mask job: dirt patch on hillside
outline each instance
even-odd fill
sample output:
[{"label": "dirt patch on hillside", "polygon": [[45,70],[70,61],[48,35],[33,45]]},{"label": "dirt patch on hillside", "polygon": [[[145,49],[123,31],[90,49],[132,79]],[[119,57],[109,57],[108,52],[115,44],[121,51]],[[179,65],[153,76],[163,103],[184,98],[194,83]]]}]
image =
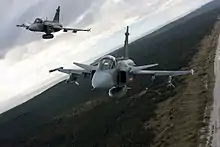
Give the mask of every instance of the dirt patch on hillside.
[{"label": "dirt patch on hillside", "polygon": [[191,68],[195,69],[195,73],[194,76],[187,76],[175,90],[177,94],[165,101],[158,104],[158,108],[156,111],[156,115],[150,122],[151,127],[155,130],[156,137],[154,140],[153,147],[161,147],[165,146],[174,147],[189,147],[204,146],[206,143],[206,135],[208,131],[208,126],[210,115],[210,111],[213,100],[214,76],[214,65],[215,53],[217,46],[218,37],[220,32],[220,24],[218,21],[214,27],[210,35],[206,36],[202,41],[198,47],[199,51],[198,52],[193,59],[190,65]]}]

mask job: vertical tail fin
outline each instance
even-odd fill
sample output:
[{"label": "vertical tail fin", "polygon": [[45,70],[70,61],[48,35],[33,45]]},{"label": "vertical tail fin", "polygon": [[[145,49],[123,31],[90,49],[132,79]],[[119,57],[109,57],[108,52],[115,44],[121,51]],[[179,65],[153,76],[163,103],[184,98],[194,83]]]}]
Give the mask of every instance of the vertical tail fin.
[{"label": "vertical tail fin", "polygon": [[59,22],[60,12],[60,6],[58,6],[58,8],[56,10],[55,17],[54,15],[53,21],[55,22]]},{"label": "vertical tail fin", "polygon": [[127,26],[127,31],[126,29],[125,35],[124,48],[124,59],[128,59],[129,58],[128,55],[128,44],[129,30],[129,26]]}]

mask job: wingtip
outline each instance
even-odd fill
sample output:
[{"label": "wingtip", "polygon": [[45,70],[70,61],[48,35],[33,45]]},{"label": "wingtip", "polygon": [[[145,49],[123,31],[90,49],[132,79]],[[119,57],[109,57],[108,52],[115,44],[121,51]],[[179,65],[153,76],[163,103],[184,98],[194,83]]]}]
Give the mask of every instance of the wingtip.
[{"label": "wingtip", "polygon": [[77,66],[78,66],[79,63],[75,62],[72,63]]},{"label": "wingtip", "polygon": [[60,68],[57,68],[49,70],[49,73],[51,73],[61,69],[63,69],[63,67],[58,67]]}]

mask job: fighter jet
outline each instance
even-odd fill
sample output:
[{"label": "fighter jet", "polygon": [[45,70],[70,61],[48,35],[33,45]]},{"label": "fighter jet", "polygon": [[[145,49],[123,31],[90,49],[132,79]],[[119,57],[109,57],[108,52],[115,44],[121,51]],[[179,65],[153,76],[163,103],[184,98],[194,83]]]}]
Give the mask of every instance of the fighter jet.
[{"label": "fighter jet", "polygon": [[60,18],[60,6],[57,7],[55,15],[52,21],[45,19],[47,20],[44,20],[40,18],[36,18],[34,22],[32,24],[26,25],[28,24],[16,25],[17,27],[21,27],[25,28],[30,31],[37,32],[43,32],[46,34],[42,35],[43,40],[44,39],[50,39],[54,38],[54,35],[52,33],[58,32],[62,30],[65,32],[72,31],[72,33],[77,33],[79,31],[91,31],[91,29],[83,29],[71,28],[67,28],[63,27],[61,23],[59,22]]},{"label": "fighter jet", "polygon": [[175,87],[172,82],[172,77],[177,76],[189,74],[193,74],[195,70],[183,71],[174,71],[152,70],[146,70],[146,69],[157,66],[159,64],[152,64],[140,66],[136,66],[135,62],[131,59],[129,58],[128,53],[128,42],[129,32],[129,28],[127,25],[127,30],[125,34],[124,51],[123,56],[118,58],[110,55],[106,55],[106,56],[100,58],[97,65],[95,64],[88,65],[74,62],[73,64],[83,69],[65,69],[62,67],[51,70],[49,72],[59,71],[70,75],[68,80],[67,78],[66,82],[69,83],[74,83],[79,84],[77,80],[78,76],[81,75],[85,77],[90,77],[91,79],[92,89],[107,89],[108,91],[108,95],[111,97],[121,97],[125,96],[128,90],[129,89],[127,85],[137,76],[135,75],[150,75],[154,80],[156,76],[168,76],[168,86],[170,86]]}]

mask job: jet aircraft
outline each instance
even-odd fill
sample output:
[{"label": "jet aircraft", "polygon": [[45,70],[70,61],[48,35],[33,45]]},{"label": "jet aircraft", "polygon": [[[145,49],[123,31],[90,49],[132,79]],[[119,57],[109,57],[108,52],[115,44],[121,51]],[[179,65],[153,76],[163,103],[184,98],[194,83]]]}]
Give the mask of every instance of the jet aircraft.
[{"label": "jet aircraft", "polygon": [[30,31],[37,32],[41,32],[46,33],[42,35],[43,40],[44,39],[50,39],[54,38],[54,35],[52,33],[58,32],[62,30],[65,32],[72,31],[72,33],[77,33],[79,31],[91,31],[91,29],[83,29],[71,28],[67,28],[63,27],[63,26],[60,22],[60,6],[57,7],[55,15],[52,21],[50,20],[44,20],[40,18],[36,18],[34,22],[28,25],[27,24],[17,25],[15,26],[20,27],[21,27],[25,28]]},{"label": "jet aircraft", "polygon": [[193,74],[194,70],[182,71],[174,71],[152,70],[145,70],[147,69],[159,65],[157,64],[152,64],[140,66],[136,66],[136,65],[133,60],[129,58],[128,53],[128,44],[129,28],[127,25],[127,30],[125,34],[124,50],[123,57],[119,57],[119,58],[109,55],[107,55],[99,59],[98,64],[94,64],[88,65],[74,62],[73,64],[83,69],[66,69],[62,67],[57,68],[49,71],[50,72],[58,71],[64,73],[69,74],[69,79],[66,80],[67,83],[75,83],[78,85],[77,79],[79,75],[81,75],[85,77],[90,77],[91,79],[92,88],[95,89],[107,89],[109,90],[108,95],[111,97],[122,97],[127,94],[128,87],[128,83],[134,79],[136,75],[150,75],[154,80],[156,76],[168,76],[168,86],[170,86],[175,87],[172,82],[172,77],[177,76],[189,74]]}]

